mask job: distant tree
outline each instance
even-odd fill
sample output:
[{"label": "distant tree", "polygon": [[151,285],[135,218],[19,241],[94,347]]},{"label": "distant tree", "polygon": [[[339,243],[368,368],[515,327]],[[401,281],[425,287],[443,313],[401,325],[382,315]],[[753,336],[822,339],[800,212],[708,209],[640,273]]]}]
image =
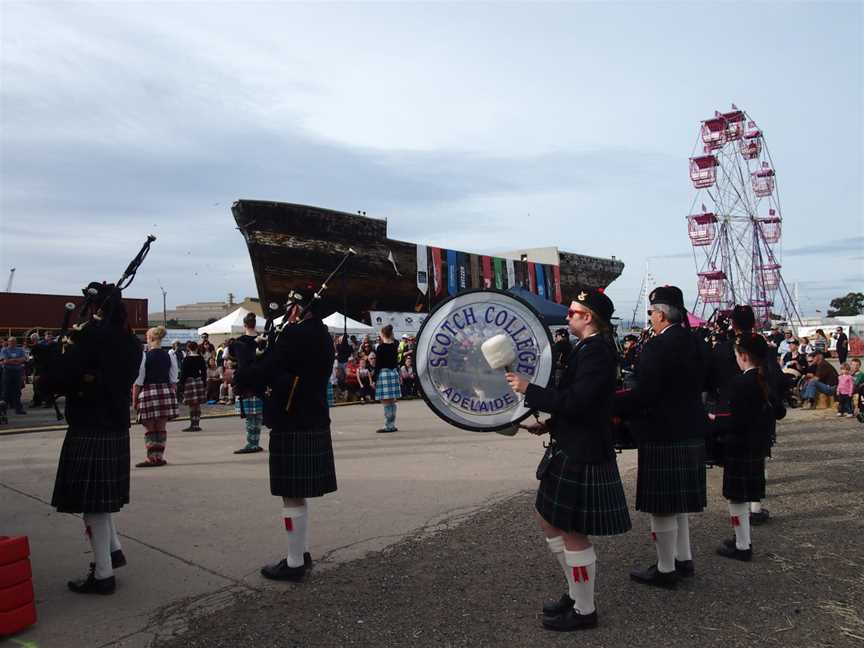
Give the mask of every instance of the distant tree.
[{"label": "distant tree", "polygon": [[852,316],[860,314],[864,314],[864,293],[858,292],[850,292],[845,296],[832,299],[830,303],[831,309],[828,310],[827,317],[842,316]]}]

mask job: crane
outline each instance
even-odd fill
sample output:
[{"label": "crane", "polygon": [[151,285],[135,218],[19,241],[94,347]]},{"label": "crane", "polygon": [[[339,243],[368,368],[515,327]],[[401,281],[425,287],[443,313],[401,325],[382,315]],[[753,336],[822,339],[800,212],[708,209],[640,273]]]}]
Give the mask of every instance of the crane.
[{"label": "crane", "polygon": [[12,267],[10,271],[8,279],[5,290],[7,293],[11,292],[11,288],[13,283],[14,275],[16,268]]}]

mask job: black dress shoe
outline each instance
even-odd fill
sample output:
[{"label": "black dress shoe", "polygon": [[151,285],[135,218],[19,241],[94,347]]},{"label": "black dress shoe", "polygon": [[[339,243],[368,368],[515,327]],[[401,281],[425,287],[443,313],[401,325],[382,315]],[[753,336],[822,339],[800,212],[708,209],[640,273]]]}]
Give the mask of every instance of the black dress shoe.
[{"label": "black dress shoe", "polygon": [[273,580],[299,582],[303,580],[306,570],[305,559],[304,555],[304,565],[297,567],[289,567],[285,559],[273,564],[261,568],[260,573],[266,578]]},{"label": "black dress shoe", "polygon": [[542,609],[544,616],[557,616],[573,608],[575,602],[569,597],[568,593],[563,593],[559,600],[549,600],[544,603]]},{"label": "black dress shoe", "polygon": [[376,429],[376,433],[390,433],[398,431],[395,429],[390,429],[382,428],[377,430]]},{"label": "black dress shoe", "polygon": [[751,512],[749,516],[750,521],[751,525],[757,526],[765,523],[769,521],[770,517],[770,512],[766,509],[762,509],[758,512]]},{"label": "black dress shoe", "polygon": [[692,559],[685,561],[678,561],[676,558],[675,563],[675,571],[679,577],[693,577],[695,574],[695,567]]},{"label": "black dress shoe", "polygon": [[554,617],[544,616],[542,623],[544,628],[555,631],[565,632],[591,628],[596,627],[597,623],[597,616],[596,611],[589,614],[581,614],[571,608]]},{"label": "black dress shoe", "polygon": [[737,548],[734,543],[730,547],[728,543],[724,542],[717,548],[716,553],[721,556],[747,562],[752,561],[752,547],[745,550],[741,550]]},{"label": "black dress shoe", "polygon": [[678,576],[675,571],[667,573],[660,572],[656,564],[641,570],[637,569],[630,572],[630,578],[634,581],[643,584],[669,589],[675,589],[677,585]]},{"label": "black dress shoe", "polygon": [[116,569],[127,565],[127,561],[123,552],[122,549],[120,549],[111,552],[112,569]]},{"label": "black dress shoe", "polygon": [[195,427],[191,425],[186,428],[184,428],[180,431],[186,432],[190,432],[195,431]]},{"label": "black dress shoe", "polygon": [[114,593],[116,588],[116,582],[114,576],[104,579],[95,579],[95,570],[92,566],[87,576],[83,579],[67,582],[68,588],[75,593],[109,595]]},{"label": "black dress shoe", "polygon": [[234,451],[234,454],[248,454],[262,452],[264,449],[259,446],[251,447],[247,446],[245,447]]}]

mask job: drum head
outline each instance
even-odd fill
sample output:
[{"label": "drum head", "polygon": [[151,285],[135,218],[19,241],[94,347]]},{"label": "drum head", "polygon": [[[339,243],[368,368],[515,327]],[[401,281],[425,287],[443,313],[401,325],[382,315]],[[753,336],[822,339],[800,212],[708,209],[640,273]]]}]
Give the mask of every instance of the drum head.
[{"label": "drum head", "polygon": [[531,413],[523,404],[523,396],[512,391],[504,378],[505,369],[491,369],[481,349],[483,342],[498,334],[505,334],[512,343],[516,358],[510,370],[526,376],[532,383],[547,387],[552,373],[552,337],[542,318],[529,303],[510,293],[492,289],[464,291],[439,304],[425,320],[418,334],[416,349],[416,365],[420,392],[431,409],[448,423],[467,430],[487,432],[509,429]]}]

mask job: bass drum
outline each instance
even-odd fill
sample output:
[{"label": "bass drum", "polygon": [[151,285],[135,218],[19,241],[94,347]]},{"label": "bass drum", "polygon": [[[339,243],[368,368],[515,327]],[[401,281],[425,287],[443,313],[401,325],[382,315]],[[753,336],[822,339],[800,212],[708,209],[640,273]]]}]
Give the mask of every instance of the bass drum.
[{"label": "bass drum", "polygon": [[416,349],[418,388],[427,405],[441,418],[454,426],[471,431],[490,432],[511,429],[532,412],[524,406],[522,396],[513,392],[505,380],[505,369],[491,369],[481,349],[483,342],[499,334],[505,334],[513,347],[515,358],[510,369],[529,378],[531,383],[547,387],[552,376],[552,339],[548,328],[540,315],[529,303],[510,293],[492,289],[464,291],[440,303],[425,320],[418,333]]}]

